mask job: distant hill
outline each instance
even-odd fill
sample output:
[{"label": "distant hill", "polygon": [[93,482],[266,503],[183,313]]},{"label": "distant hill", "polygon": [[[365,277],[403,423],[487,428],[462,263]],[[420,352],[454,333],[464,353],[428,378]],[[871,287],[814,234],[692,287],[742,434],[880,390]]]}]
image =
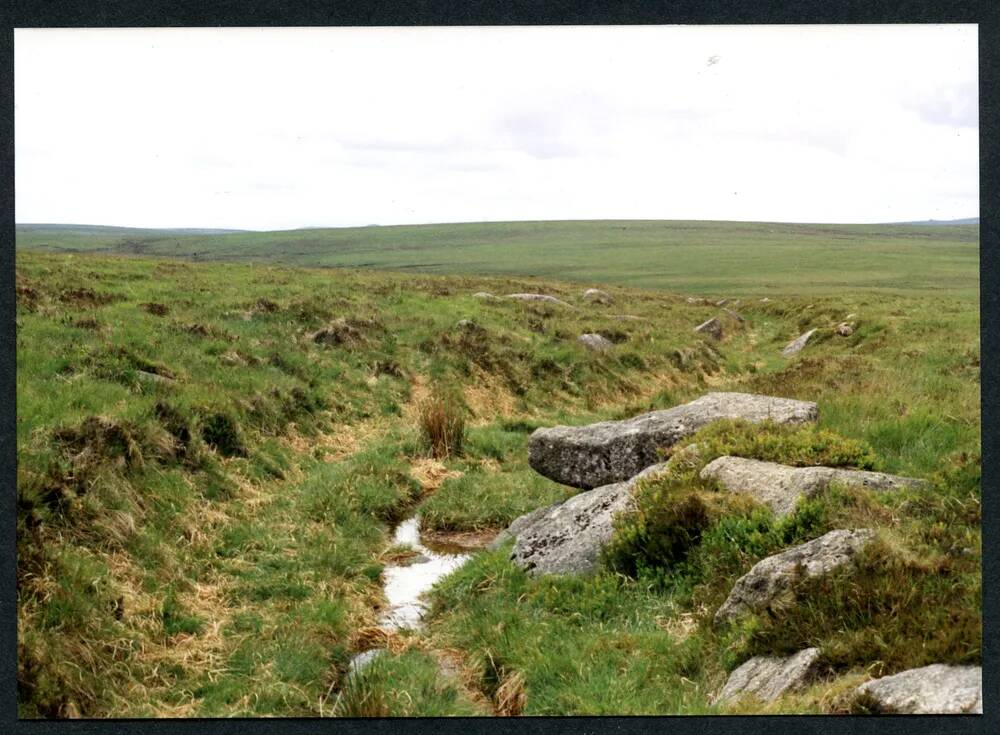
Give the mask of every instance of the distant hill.
[{"label": "distant hill", "polygon": [[967,218],[947,220],[933,220],[917,221],[894,223],[889,224],[910,225],[980,225],[980,217]]},{"label": "distant hill", "polygon": [[951,224],[934,226],[803,224],[742,222],[640,220],[577,220],[467,223],[235,232],[200,234],[191,230],[153,230],[84,226],[17,225],[16,248],[68,253],[91,252],[220,261],[258,262],[306,267],[341,267],[449,274],[531,276],[581,282],[668,289],[674,292],[731,294],[830,293],[845,290],[951,292],[979,296],[979,226]]},{"label": "distant hill", "polygon": [[17,232],[26,232],[39,233],[50,232],[62,234],[75,233],[94,235],[106,234],[111,235],[163,236],[178,235],[217,235],[244,232],[248,230],[209,228],[138,228],[98,225],[67,224],[26,223],[16,225]]}]

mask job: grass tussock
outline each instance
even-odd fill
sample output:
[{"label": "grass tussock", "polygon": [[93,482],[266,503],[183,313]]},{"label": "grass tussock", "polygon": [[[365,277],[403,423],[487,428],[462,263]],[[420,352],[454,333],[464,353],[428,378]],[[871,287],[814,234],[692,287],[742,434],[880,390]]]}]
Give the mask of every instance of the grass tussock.
[{"label": "grass tussock", "polygon": [[437,459],[444,459],[461,455],[464,446],[466,422],[466,409],[459,396],[439,389],[432,393],[421,402],[419,409],[419,418],[420,428],[424,442],[433,457]]}]

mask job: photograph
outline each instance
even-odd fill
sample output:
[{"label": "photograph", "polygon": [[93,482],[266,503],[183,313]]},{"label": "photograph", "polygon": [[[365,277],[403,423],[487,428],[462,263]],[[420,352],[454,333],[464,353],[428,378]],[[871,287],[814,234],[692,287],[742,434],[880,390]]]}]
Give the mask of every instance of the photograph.
[{"label": "photograph", "polygon": [[883,715],[983,715],[983,612],[980,252],[980,27],[973,23],[897,24],[18,27],[13,32],[13,138],[16,432],[16,717],[21,720],[811,715],[893,722]]}]

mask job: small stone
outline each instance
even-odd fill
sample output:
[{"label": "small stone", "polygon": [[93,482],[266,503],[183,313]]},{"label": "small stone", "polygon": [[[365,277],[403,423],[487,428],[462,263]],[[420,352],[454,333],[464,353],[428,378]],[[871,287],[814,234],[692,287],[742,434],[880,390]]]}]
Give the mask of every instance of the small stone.
[{"label": "small stone", "polygon": [[814,328],[804,333],[788,344],[782,351],[782,356],[787,357],[793,356],[802,350],[806,345],[810,339],[817,330]]},{"label": "small stone", "polygon": [[363,652],[353,657],[349,663],[347,673],[347,678],[353,678],[359,675],[362,671],[379,657],[387,652],[384,648],[375,648]]},{"label": "small stone", "polygon": [[913,669],[867,682],[858,687],[856,695],[866,700],[868,705],[880,713],[889,714],[982,714],[982,669],[978,666],[953,666],[941,664]]},{"label": "small stone", "polygon": [[516,293],[506,295],[505,298],[526,301],[537,301],[558,304],[564,306],[571,306],[571,305],[557,298],[550,295],[530,293]]},{"label": "small stone", "polygon": [[613,346],[613,343],[601,335],[593,333],[587,333],[579,336],[578,341],[590,350],[601,352],[608,350]]},{"label": "small stone", "polygon": [[598,289],[592,288],[586,290],[583,294],[584,300],[594,303],[607,304],[613,303],[612,297],[607,293]]},{"label": "small stone", "polygon": [[770,301],[769,297],[764,297],[760,299],[760,303],[766,303],[770,302]]},{"label": "small stone", "polygon": [[723,312],[725,313],[737,321],[743,323],[746,321],[745,318],[736,312],[728,308],[723,308]]},{"label": "small stone", "polygon": [[717,340],[721,339],[723,334],[722,322],[716,317],[710,319],[694,328],[693,332],[707,334]]},{"label": "small stone", "polygon": [[838,325],[836,329],[837,334],[841,336],[847,337],[852,335],[854,331],[853,327],[845,322]]},{"label": "small stone", "polygon": [[247,363],[236,351],[229,351],[220,355],[219,358],[222,363],[232,366],[245,366]]},{"label": "small stone", "polygon": [[730,301],[726,298],[722,298],[715,303],[716,306],[720,307],[726,305]]},{"label": "small stone", "polygon": [[473,298],[488,300],[493,300],[498,298],[494,294],[487,292],[482,291],[473,294]]},{"label": "small stone", "polygon": [[137,369],[136,374],[140,381],[153,384],[171,384],[175,382],[173,379],[165,376],[150,372]]},{"label": "small stone", "polygon": [[732,672],[722,690],[715,700],[716,705],[734,701],[744,697],[752,697],[764,703],[772,702],[785,693],[803,687],[814,675],[820,652],[818,648],[807,648],[791,656],[783,658],[758,656],[750,659]]}]

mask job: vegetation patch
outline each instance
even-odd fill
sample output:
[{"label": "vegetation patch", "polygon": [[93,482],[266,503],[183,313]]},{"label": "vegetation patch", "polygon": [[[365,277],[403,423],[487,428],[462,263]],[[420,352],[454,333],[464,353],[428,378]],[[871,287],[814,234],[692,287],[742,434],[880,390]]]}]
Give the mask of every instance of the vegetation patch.
[{"label": "vegetation patch", "polygon": [[[861,270],[838,270],[832,295],[802,275],[826,257],[820,248],[803,256],[803,271],[782,273],[789,247],[766,244],[792,235],[746,230],[748,260],[737,268],[711,254],[716,238],[692,244],[695,231],[629,223],[685,272],[669,287],[738,299],[747,324],[716,345],[690,331],[718,310],[668,293],[616,289],[616,308],[642,321],[612,322],[578,299],[583,287],[536,278],[436,276],[325,268],[311,269],[17,252],[18,703],[21,717],[310,716],[369,711],[396,714],[645,714],[717,712],[711,701],[728,674],[748,657],[816,644],[824,651],[823,678],[805,691],[753,712],[846,712],[852,682],[913,665],[978,661],[981,635],[981,494],[978,287],[974,238],[942,247],[930,229],[909,280],[870,281],[883,240],[856,231]],[[485,539],[521,515],[563,500],[576,491],[544,479],[527,465],[527,438],[538,427],[621,419],[695,399],[710,390],[756,392],[818,401],[819,422],[794,428],[719,422],[673,449],[668,473],[637,487],[638,512],[620,520],[604,567],[587,578],[530,577],[509,561],[510,547],[482,551],[433,589],[426,633],[376,636],[385,565],[407,562],[391,542],[392,525],[416,513],[431,540]],[[761,559],[836,528],[875,528],[880,540],[855,569],[795,587],[796,602],[718,629],[711,618],[740,576]],[[699,479],[703,464],[724,453],[790,464],[866,468],[926,478],[932,487],[882,493],[832,486],[783,518]],[[779,349],[804,328],[829,329],[853,312],[854,334],[816,340],[790,361]],[[576,309],[471,298],[477,291],[552,293],[578,304]],[[382,664],[357,689],[346,674],[352,655],[371,646],[390,650]],[[603,328],[629,337],[603,356],[581,352],[577,336]],[[331,324],[344,325],[341,342],[318,346],[311,337]],[[636,284],[660,275],[623,273],[617,258],[608,276]],[[530,232],[495,224],[515,251]],[[437,398],[437,416],[424,428],[420,410],[426,397]],[[589,237],[591,226],[554,224],[555,231]],[[151,318],[141,304],[169,304],[168,318]],[[259,235],[235,235],[252,258]],[[395,237],[396,228],[371,228],[364,237]],[[408,236],[444,237],[444,229],[430,228]],[[325,266],[353,256],[350,242]],[[753,298],[767,283],[770,303]]]}]

